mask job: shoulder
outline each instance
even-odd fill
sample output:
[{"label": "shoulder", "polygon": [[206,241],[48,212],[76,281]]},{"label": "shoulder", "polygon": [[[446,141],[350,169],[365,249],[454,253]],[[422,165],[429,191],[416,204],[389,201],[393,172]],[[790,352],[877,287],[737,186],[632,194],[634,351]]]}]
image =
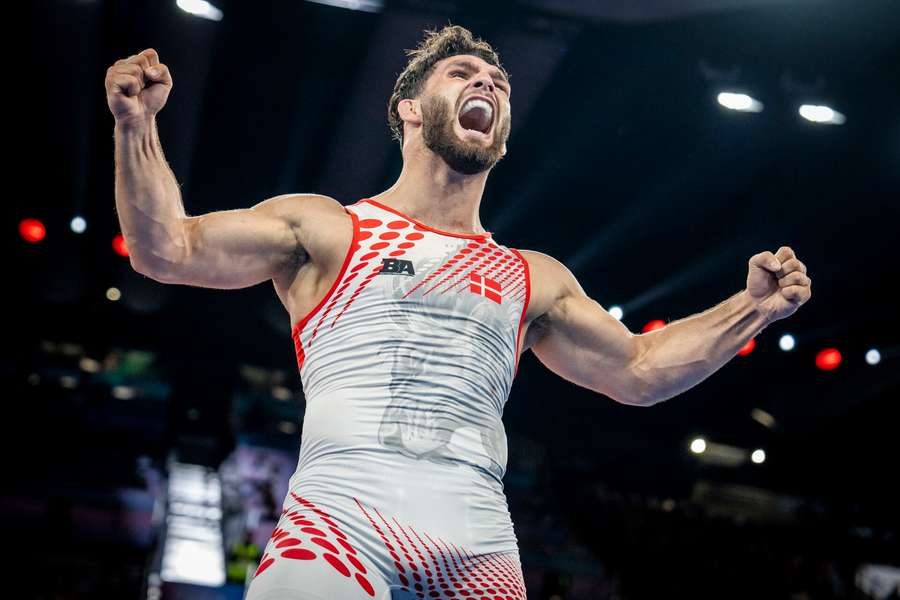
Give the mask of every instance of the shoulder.
[{"label": "shoulder", "polygon": [[340,216],[345,216],[344,207],[335,199],[325,195],[302,193],[292,193],[271,197],[253,206],[251,210],[288,221],[291,225],[296,226],[303,220],[310,218]]},{"label": "shoulder", "polygon": [[277,220],[288,227],[310,263],[325,264],[341,259],[352,239],[353,231],[351,216],[341,203],[328,196],[317,194],[292,193],[272,197],[254,206],[251,210]]},{"label": "shoulder", "polygon": [[533,321],[543,317],[556,306],[567,298],[579,294],[583,294],[583,290],[575,277],[565,265],[554,257],[538,251],[517,249],[528,265],[531,288],[531,297],[525,321]]},{"label": "shoulder", "polygon": [[532,250],[518,249],[518,251],[527,262],[533,285],[540,285],[553,290],[557,295],[564,294],[573,290],[580,290],[580,285],[575,277],[563,263],[548,254]]}]

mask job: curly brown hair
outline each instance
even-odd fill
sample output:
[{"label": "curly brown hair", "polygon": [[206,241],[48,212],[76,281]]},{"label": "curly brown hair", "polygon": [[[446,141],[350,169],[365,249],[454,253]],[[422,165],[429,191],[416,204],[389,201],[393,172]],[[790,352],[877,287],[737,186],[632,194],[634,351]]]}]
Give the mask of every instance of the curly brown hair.
[{"label": "curly brown hair", "polygon": [[425,30],[425,36],[416,49],[406,50],[409,60],[407,65],[396,81],[393,92],[388,103],[388,120],[392,133],[392,137],[402,145],[403,133],[403,122],[399,116],[398,105],[402,99],[418,97],[437,62],[451,56],[462,54],[474,55],[499,68],[508,79],[508,74],[501,64],[498,55],[488,43],[473,36],[472,32],[462,26],[448,25],[439,30]]}]

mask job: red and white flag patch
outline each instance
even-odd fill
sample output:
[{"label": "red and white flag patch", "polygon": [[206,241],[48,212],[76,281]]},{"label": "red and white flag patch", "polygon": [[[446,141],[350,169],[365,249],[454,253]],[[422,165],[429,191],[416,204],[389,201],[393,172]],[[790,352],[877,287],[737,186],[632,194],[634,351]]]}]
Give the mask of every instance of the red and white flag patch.
[{"label": "red and white flag patch", "polygon": [[470,273],[469,278],[469,290],[473,293],[483,296],[499,304],[501,303],[501,284],[494,280],[475,273]]}]

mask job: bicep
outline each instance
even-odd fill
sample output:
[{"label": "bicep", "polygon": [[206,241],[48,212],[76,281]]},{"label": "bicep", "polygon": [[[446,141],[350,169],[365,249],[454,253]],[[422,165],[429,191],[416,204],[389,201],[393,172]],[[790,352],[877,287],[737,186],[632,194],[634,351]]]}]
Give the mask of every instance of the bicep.
[{"label": "bicep", "polygon": [[539,319],[539,333],[531,349],[541,362],[553,372],[578,385],[603,394],[621,403],[634,404],[635,397],[633,367],[639,356],[638,338],[594,300],[586,295],[571,275],[566,275],[573,278],[564,287],[565,291]]},{"label": "bicep", "polygon": [[302,253],[297,232],[298,226],[284,212],[284,204],[291,199],[278,196],[250,208],[215,212],[183,219],[183,250],[179,261],[164,268],[150,276],[164,283],[174,283],[220,289],[234,289],[248,287],[271,279],[298,260]]}]

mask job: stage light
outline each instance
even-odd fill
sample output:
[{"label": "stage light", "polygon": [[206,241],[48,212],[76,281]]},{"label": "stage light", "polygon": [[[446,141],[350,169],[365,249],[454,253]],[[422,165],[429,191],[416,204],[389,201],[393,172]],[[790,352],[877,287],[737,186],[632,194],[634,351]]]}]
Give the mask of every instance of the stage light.
[{"label": "stage light", "polygon": [[135,398],[137,395],[137,389],[130,386],[119,385],[112,388],[111,395],[115,398],[121,400],[129,400]]},{"label": "stage light", "polygon": [[656,319],[658,320],[653,320],[649,322],[643,327],[642,332],[644,333],[665,327],[666,323],[664,321]]},{"label": "stage light", "polygon": [[737,353],[738,356],[742,356],[747,355],[751,353],[755,347],[755,338],[751,338]]},{"label": "stage light", "polygon": [[129,256],[129,254],[125,240],[123,234],[119,234],[114,237],[112,242],[112,246],[115,252],[120,255],[125,257]]},{"label": "stage light", "polygon": [[696,438],[691,442],[690,449],[693,453],[698,454],[702,454],[706,449],[706,441],[702,438]]},{"label": "stage light", "polygon": [[840,352],[834,348],[827,348],[818,353],[815,360],[817,367],[822,370],[834,370],[840,365],[842,358]]},{"label": "stage light", "polygon": [[792,350],[795,346],[796,342],[794,337],[789,334],[783,334],[779,340],[779,347],[784,351],[788,351]]},{"label": "stage light", "polygon": [[762,464],[766,459],[766,455],[765,451],[761,449],[757,449],[752,453],[751,458],[752,462],[756,464]]},{"label": "stage light", "polygon": [[75,216],[70,223],[70,227],[72,231],[79,234],[84,232],[86,229],[86,222],[84,218],[80,216]]},{"label": "stage light", "polygon": [[381,11],[383,4],[383,0],[308,0],[314,3],[353,10],[376,13]]},{"label": "stage light", "polygon": [[821,105],[812,105],[804,104],[798,108],[799,114],[808,121],[820,124],[842,124],[847,120],[842,113],[838,112],[827,106]]},{"label": "stage light", "polygon": [[774,428],[776,421],[774,417],[769,413],[763,410],[758,408],[754,408],[751,412],[751,417],[756,421],[765,427],[770,429]]},{"label": "stage light", "polygon": [[110,287],[106,292],[106,298],[109,300],[114,302],[119,300],[121,298],[121,294],[120,290],[114,287]]},{"label": "stage light", "polygon": [[868,350],[865,357],[866,362],[870,365],[875,365],[879,363],[881,358],[880,352],[877,349],[873,348]]},{"label": "stage light", "polygon": [[278,425],[278,429],[283,433],[290,435],[296,433],[297,429],[296,424],[289,421],[281,421]]},{"label": "stage light", "polygon": [[719,104],[728,109],[743,112],[752,112],[757,113],[762,111],[764,107],[762,103],[748,95],[742,93],[722,92],[716,97]]},{"label": "stage light", "polygon": [[79,361],[79,366],[83,371],[91,373],[96,373],[100,371],[102,367],[101,363],[97,360],[86,357],[82,357]]},{"label": "stage light", "polygon": [[280,385],[276,385],[271,389],[271,393],[274,398],[280,401],[288,401],[293,398],[293,394],[289,388]]},{"label": "stage light", "polygon": [[36,219],[29,218],[21,221],[19,225],[19,233],[24,240],[30,243],[35,243],[43,240],[46,235],[46,229],[42,222]]},{"label": "stage light", "polygon": [[223,12],[205,0],[176,0],[176,4],[181,10],[202,18],[215,21],[220,21],[223,16]]},{"label": "stage light", "polygon": [[623,316],[623,311],[621,307],[615,305],[611,307],[608,311],[610,315],[620,322]]}]

